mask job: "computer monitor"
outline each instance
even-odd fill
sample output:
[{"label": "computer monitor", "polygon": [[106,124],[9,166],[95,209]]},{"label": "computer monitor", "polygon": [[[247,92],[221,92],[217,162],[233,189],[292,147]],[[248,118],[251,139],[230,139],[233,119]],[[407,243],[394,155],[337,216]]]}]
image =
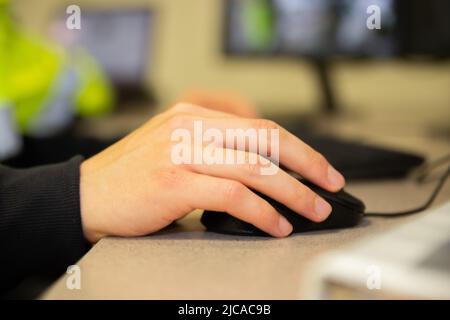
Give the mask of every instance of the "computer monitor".
[{"label": "computer monitor", "polygon": [[[409,57],[415,55],[425,55],[429,57],[450,57],[450,1],[446,0],[411,1],[391,0],[225,0],[224,50],[229,56],[296,57],[307,58],[314,62],[324,97],[323,107],[327,112],[336,110],[336,101],[328,72],[330,61],[337,59],[383,59],[397,57]],[[367,24],[373,14],[379,14],[380,28],[369,28]],[[373,5],[378,12],[373,11]]]},{"label": "computer monitor", "polygon": [[[71,45],[80,46],[84,48],[95,57],[111,81],[116,90],[119,100],[138,99],[145,99],[152,98],[151,93],[145,83],[146,73],[151,67],[152,40],[153,16],[152,11],[146,8],[123,8],[117,9],[91,8],[84,8],[82,15],[82,29],[70,33]],[[65,17],[60,19],[64,21]]]},{"label": "computer monitor", "polygon": [[[396,41],[396,17],[394,0],[317,0],[313,1],[305,0],[226,0],[225,46],[226,52],[233,55],[272,54],[292,56],[327,57],[331,55],[336,56],[391,56],[397,52]],[[382,29],[368,29],[366,22],[368,15],[366,10],[369,5],[379,6],[382,19]]]}]

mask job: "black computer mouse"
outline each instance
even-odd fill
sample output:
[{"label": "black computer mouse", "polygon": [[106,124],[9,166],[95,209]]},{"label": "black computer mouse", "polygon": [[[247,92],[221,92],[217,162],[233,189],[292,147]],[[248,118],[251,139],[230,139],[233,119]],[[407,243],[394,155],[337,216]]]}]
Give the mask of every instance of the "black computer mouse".
[{"label": "black computer mouse", "polygon": [[[310,220],[293,211],[282,204],[258,192],[254,192],[266,200],[293,225],[293,233],[330,229],[347,228],[352,227],[358,224],[361,220],[364,213],[365,207],[364,203],[353,196],[342,190],[335,193],[329,192],[305,180],[299,180],[305,185],[322,197],[332,206],[332,211],[329,217],[325,221],[318,223]],[[205,211],[202,216],[201,221],[207,230],[220,233],[237,235],[258,236],[269,236],[269,235],[250,224],[236,218],[224,212]]]}]

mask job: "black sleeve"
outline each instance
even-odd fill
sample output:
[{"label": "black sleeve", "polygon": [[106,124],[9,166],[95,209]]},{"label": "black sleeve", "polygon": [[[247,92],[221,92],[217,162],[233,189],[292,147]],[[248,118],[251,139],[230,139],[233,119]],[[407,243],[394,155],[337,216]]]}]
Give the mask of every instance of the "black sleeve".
[{"label": "black sleeve", "polygon": [[80,175],[79,171],[82,157],[76,157],[66,162],[27,169],[14,169],[0,165],[0,292],[15,284],[26,276],[44,273],[62,272],[70,265],[75,263],[87,250],[89,246],[84,238],[81,224],[79,186]]}]

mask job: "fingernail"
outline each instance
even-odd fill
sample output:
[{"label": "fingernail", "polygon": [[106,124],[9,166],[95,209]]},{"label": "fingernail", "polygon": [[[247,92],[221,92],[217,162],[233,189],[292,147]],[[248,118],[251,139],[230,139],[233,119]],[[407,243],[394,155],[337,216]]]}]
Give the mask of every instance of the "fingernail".
[{"label": "fingernail", "polygon": [[315,203],[315,212],[318,218],[322,221],[326,219],[330,214],[332,210],[332,208],[330,204],[318,196],[316,196]]},{"label": "fingernail", "polygon": [[290,234],[292,232],[293,228],[291,224],[282,216],[280,216],[278,224],[279,232],[280,230],[281,235],[286,236]]},{"label": "fingernail", "polygon": [[335,187],[339,189],[341,189],[343,188],[345,184],[345,180],[343,176],[334,168],[330,165],[329,164],[328,171],[328,179],[330,183],[331,184]]}]

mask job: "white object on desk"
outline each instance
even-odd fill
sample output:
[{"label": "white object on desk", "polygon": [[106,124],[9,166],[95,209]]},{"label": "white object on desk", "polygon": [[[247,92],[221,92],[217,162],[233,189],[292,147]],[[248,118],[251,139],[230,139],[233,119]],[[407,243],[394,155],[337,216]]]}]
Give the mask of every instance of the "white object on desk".
[{"label": "white object on desk", "polygon": [[319,258],[312,267],[307,280],[309,286],[303,295],[307,298],[322,299],[350,299],[359,298],[364,299],[381,298],[406,299],[410,298],[425,299],[450,299],[450,201],[445,204],[418,214],[422,216],[415,220],[385,233],[380,236],[373,237],[349,248],[333,252]]}]

